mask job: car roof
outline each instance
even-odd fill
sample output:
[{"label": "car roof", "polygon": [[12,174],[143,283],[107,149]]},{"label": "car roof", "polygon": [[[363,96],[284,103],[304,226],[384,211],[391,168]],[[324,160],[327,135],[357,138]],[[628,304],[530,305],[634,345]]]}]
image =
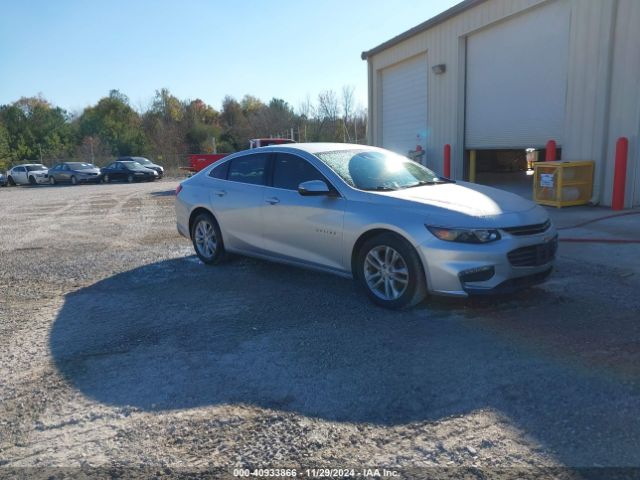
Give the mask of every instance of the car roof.
[{"label": "car roof", "polygon": [[295,143],[289,144],[271,145],[264,147],[258,147],[262,150],[293,150],[304,151],[312,154],[333,151],[358,150],[372,150],[370,151],[378,150],[378,148],[366,145],[358,144],[338,143],[318,142],[316,143]]},{"label": "car roof", "polygon": [[47,167],[43,165],[45,164],[37,163],[28,163],[24,164],[21,164],[13,166],[12,168],[18,167],[35,166],[42,166],[46,168]]}]

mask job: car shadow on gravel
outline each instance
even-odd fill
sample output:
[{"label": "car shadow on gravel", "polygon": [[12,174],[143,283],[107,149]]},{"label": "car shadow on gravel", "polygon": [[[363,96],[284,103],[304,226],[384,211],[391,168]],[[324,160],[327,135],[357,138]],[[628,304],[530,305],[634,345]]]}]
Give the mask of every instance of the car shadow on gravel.
[{"label": "car shadow on gravel", "polygon": [[163,197],[167,196],[167,197],[171,196],[175,196],[176,189],[171,189],[171,190],[159,191],[150,192],[150,195],[154,197]]},{"label": "car shadow on gravel", "polygon": [[[565,463],[640,464],[640,419],[636,414],[640,406],[636,384],[610,378],[527,344],[526,340],[513,340],[509,330],[522,310],[540,308],[550,297],[536,289],[507,300],[474,302],[434,302],[406,312],[390,312],[372,305],[348,280],[255,260],[236,259],[212,269],[204,266],[192,256],[133,269],[67,295],[50,333],[50,349],[57,368],[77,390],[102,403],[152,411],[232,404],[245,404],[294,412],[331,421],[372,423],[387,426],[443,419],[483,409],[493,409],[556,453]],[[501,315],[508,319],[502,324],[495,322]],[[605,444],[617,447],[605,453]]]}]

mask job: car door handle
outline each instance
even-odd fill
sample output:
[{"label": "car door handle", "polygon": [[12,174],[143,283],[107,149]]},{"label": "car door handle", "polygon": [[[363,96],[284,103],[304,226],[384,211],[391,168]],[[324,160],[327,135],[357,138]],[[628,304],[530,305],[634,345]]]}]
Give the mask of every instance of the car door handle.
[{"label": "car door handle", "polygon": [[215,192],[216,195],[220,197],[221,197],[225,196],[227,192],[223,190],[219,190]]},{"label": "car door handle", "polygon": [[271,197],[266,199],[266,202],[271,204],[272,205],[279,203],[281,201],[276,197]]}]

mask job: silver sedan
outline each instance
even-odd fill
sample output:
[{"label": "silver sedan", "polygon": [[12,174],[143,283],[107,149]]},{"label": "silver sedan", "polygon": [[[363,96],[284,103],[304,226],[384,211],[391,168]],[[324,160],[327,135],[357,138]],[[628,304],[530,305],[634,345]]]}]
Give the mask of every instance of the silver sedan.
[{"label": "silver sedan", "polygon": [[207,265],[223,261],[226,251],[329,272],[354,279],[375,303],[388,308],[404,308],[422,301],[428,293],[455,296],[508,292],[542,282],[552,271],[557,245],[557,233],[545,210],[522,197],[489,187],[446,179],[419,164],[384,149],[359,145],[314,143],[273,146],[235,153],[214,164],[182,183],[177,189],[176,210],[178,231],[193,242],[196,254]]}]

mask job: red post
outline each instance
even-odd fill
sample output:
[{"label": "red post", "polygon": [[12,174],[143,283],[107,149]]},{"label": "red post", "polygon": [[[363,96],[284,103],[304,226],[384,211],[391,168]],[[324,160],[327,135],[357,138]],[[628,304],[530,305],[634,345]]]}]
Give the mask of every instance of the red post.
[{"label": "red post", "polygon": [[444,177],[449,178],[451,178],[451,145],[449,144],[445,144],[444,147],[444,158],[443,173]]},{"label": "red post", "polygon": [[546,152],[545,161],[554,161],[557,159],[556,144],[555,140],[549,140],[546,145]]},{"label": "red post", "polygon": [[612,210],[622,210],[624,206],[625,189],[627,168],[628,146],[628,139],[625,137],[620,137],[617,141],[616,145],[615,158],[614,177],[612,201]]}]

